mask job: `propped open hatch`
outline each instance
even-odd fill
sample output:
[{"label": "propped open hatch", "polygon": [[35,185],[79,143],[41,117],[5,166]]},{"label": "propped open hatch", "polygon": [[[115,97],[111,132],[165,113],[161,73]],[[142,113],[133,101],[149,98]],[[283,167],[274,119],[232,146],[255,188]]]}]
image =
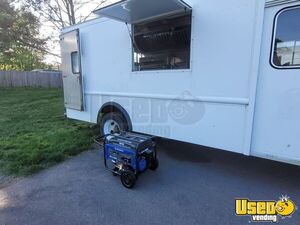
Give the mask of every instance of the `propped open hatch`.
[{"label": "propped open hatch", "polygon": [[166,16],[191,12],[192,8],[182,0],[125,0],[118,2],[109,6],[105,7],[93,12],[96,14],[127,23],[134,24],[151,20],[161,17]]}]

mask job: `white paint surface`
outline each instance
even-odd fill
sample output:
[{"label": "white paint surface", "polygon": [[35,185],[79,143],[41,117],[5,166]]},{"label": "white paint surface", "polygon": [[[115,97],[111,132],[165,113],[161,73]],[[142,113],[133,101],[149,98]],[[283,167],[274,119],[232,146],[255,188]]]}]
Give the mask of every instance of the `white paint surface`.
[{"label": "white paint surface", "polygon": [[[266,158],[270,158],[267,151],[273,151],[276,160],[288,161],[292,163],[300,163],[299,155],[293,150],[300,146],[296,139],[299,132],[298,105],[299,70],[292,72],[276,71],[268,65],[273,13],[286,5],[267,8],[267,14],[264,19],[265,3],[260,0],[229,0],[225,2],[214,0],[186,0],[193,8],[191,70],[132,72],[132,53],[130,36],[124,23],[102,18],[65,30],[79,28],[81,33],[82,59],[86,112],[82,113],[68,109],[68,117],[95,123],[97,119],[99,109],[106,102],[115,101],[126,109],[131,118],[134,130],[141,131],[169,138],[245,154],[259,155]],[[199,109],[200,119],[191,125],[178,122],[168,115],[167,119],[157,122],[153,121],[153,106],[161,105],[169,109],[171,104],[182,104],[182,102],[191,103],[194,108]],[[142,115],[143,122],[140,122],[136,114]],[[135,108],[138,103],[142,104],[141,109]],[[188,92],[189,98],[181,97]],[[289,144],[291,152],[286,151]],[[298,158],[296,162],[288,159]],[[272,90],[276,90],[273,97]]]}]

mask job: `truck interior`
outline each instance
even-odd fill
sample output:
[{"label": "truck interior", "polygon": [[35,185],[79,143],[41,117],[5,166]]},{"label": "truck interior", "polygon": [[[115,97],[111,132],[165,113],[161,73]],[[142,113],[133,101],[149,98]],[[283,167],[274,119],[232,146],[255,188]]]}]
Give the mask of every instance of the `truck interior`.
[{"label": "truck interior", "polygon": [[132,42],[133,56],[132,71],[162,70],[190,69],[191,42],[192,8],[182,0],[141,0],[137,1],[133,0],[125,0],[95,11],[96,14],[132,25],[130,34]]},{"label": "truck interior", "polygon": [[133,71],[155,70],[176,69],[190,69],[190,57],[191,35],[191,22],[192,18],[190,14],[166,18],[155,21],[138,24],[132,26],[133,34]]}]

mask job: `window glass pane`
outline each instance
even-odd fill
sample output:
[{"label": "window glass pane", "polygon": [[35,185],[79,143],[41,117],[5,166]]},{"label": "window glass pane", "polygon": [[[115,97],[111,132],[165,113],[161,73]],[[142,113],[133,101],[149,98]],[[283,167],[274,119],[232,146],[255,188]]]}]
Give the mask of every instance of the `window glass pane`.
[{"label": "window glass pane", "polygon": [[79,53],[77,52],[72,52],[71,54],[72,70],[73,74],[77,74],[80,73],[80,66]]},{"label": "window glass pane", "polygon": [[296,9],[291,9],[283,12],[279,15],[277,19],[276,34],[274,50],[273,59],[273,63],[277,66],[285,67],[292,66],[300,66],[300,8],[294,8]]},{"label": "window glass pane", "polygon": [[143,24],[134,25],[133,30],[134,41],[133,45],[134,49],[133,58],[134,62],[133,67],[133,71],[155,70],[178,69],[190,69],[190,56],[191,34],[191,15],[179,16],[181,17],[170,18]]}]

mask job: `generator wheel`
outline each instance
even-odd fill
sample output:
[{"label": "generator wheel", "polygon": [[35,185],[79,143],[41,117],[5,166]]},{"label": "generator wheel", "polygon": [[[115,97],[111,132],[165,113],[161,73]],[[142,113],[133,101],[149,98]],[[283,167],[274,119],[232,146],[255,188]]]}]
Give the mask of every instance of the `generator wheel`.
[{"label": "generator wheel", "polygon": [[154,171],[159,167],[159,163],[158,159],[153,158],[150,160],[149,169]]},{"label": "generator wheel", "polygon": [[112,172],[113,176],[118,176],[119,175],[118,171],[119,173],[119,169],[116,167],[115,167]]},{"label": "generator wheel", "polygon": [[129,189],[133,188],[135,184],[136,180],[136,177],[133,171],[129,170],[125,169],[127,170],[125,170],[121,172],[121,176],[120,178],[123,185],[125,187]]},{"label": "generator wheel", "polygon": [[118,176],[119,175],[115,172],[112,172],[113,177],[114,176]]}]

